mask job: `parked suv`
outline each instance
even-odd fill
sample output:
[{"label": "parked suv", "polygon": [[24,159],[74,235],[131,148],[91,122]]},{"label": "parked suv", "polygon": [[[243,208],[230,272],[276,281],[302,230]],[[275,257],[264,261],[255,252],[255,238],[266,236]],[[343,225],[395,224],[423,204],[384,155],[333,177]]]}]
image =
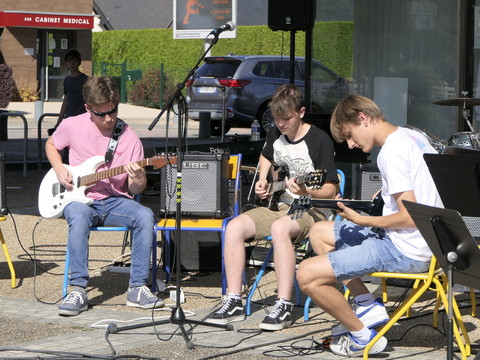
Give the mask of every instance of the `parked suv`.
[{"label": "parked suv", "polygon": [[[215,57],[207,57],[192,78],[187,83],[186,95],[189,111],[189,117],[194,120],[198,120],[202,111],[211,113],[212,135],[221,135],[221,123],[225,99],[225,133],[232,127],[250,127],[253,120],[258,119],[262,124],[262,134],[273,124],[273,120],[268,110],[268,104],[274,92],[280,85],[290,83],[290,58],[284,56],[250,55],[242,56],[234,55]],[[338,101],[349,93],[350,86],[346,80],[319,62],[314,60],[312,66],[312,88],[311,92],[312,112],[319,113],[330,113]],[[305,58],[296,56],[294,73],[296,86],[304,88]]]}]

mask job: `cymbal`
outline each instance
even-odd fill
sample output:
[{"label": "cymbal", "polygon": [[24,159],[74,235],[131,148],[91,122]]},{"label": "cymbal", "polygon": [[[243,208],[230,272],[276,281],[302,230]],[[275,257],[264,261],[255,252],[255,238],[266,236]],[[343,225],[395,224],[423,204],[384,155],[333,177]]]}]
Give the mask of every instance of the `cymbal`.
[{"label": "cymbal", "polygon": [[480,105],[480,98],[469,98],[466,97],[462,98],[455,98],[439,100],[432,103],[438,105],[459,106],[463,106],[467,107]]}]

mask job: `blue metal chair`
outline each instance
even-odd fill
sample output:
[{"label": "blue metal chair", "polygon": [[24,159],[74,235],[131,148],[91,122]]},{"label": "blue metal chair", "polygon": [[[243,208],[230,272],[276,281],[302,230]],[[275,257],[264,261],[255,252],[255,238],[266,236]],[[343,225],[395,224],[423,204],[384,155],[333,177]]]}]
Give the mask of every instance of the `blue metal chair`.
[{"label": "blue metal chair", "polygon": [[[124,236],[122,246],[122,254],[124,254],[127,243],[128,244],[130,233],[129,229],[127,227],[115,226],[95,226],[90,228],[90,231],[117,231],[124,232]],[[66,254],[64,276],[63,280],[62,293],[64,298],[68,293],[69,267],[70,269],[70,258],[68,249],[67,245]],[[152,250],[152,291],[156,291],[156,260],[156,236],[154,236],[153,239],[154,244]],[[133,198],[138,202],[140,202],[140,196],[137,195]],[[156,232],[153,233],[156,235]]]},{"label": "blue metal chair", "polygon": [[[247,316],[251,314],[251,300],[258,286],[261,279],[264,274],[266,268],[272,257],[274,249],[272,245],[264,260],[261,268],[258,273],[252,286],[247,297],[246,306],[246,314]],[[345,175],[343,171],[337,168],[337,172],[339,180],[339,192],[342,197],[345,189]],[[296,295],[295,304],[300,306],[301,302],[301,294],[296,278],[294,278],[294,286]],[[307,298],[304,308],[304,319],[308,321],[309,305],[312,299]],[[264,239],[267,240],[271,240],[271,236]],[[308,238],[303,241],[308,243]]]}]

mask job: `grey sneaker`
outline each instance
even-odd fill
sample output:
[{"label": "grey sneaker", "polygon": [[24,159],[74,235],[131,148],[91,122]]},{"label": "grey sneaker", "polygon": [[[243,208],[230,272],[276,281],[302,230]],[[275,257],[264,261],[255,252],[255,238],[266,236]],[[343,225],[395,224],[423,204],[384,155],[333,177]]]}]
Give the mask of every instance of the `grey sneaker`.
[{"label": "grey sneaker", "polygon": [[128,289],[127,300],[126,306],[135,307],[146,309],[160,308],[164,306],[164,301],[151,293],[150,289],[146,286],[142,286],[140,287],[133,287]]},{"label": "grey sneaker", "polygon": [[[355,313],[365,326],[370,329],[378,327],[383,324],[389,321],[390,319],[383,303],[379,297],[373,303],[367,306],[362,306],[356,305]],[[348,333],[348,331],[342,324],[338,324],[332,328],[331,335],[333,337],[339,337]]]},{"label": "grey sneaker", "polygon": [[245,310],[241,299],[239,299],[232,297],[228,297],[224,301],[223,306],[215,313],[205,320],[205,322],[214,324],[225,325],[232,322],[243,321],[246,317]]},{"label": "grey sneaker", "polygon": [[69,316],[73,316],[77,315],[81,312],[88,310],[88,299],[86,294],[79,291],[71,291],[65,298],[62,303],[58,308],[59,315]]},{"label": "grey sneaker", "polygon": [[293,304],[282,298],[281,299],[277,299],[274,307],[268,316],[265,317],[263,321],[259,325],[259,327],[264,330],[275,331],[284,329],[292,324],[292,318],[291,313],[293,309]]},{"label": "grey sneaker", "polygon": [[[371,336],[368,342],[364,344],[360,344],[355,341],[352,337],[350,333],[337,338],[332,338],[332,341],[330,343],[330,349],[334,354],[347,357],[359,357],[363,356],[364,349],[369,343],[377,334],[376,330],[371,330]],[[387,339],[383,336],[369,349],[369,354],[376,354],[382,352],[386,348],[387,344]]]}]

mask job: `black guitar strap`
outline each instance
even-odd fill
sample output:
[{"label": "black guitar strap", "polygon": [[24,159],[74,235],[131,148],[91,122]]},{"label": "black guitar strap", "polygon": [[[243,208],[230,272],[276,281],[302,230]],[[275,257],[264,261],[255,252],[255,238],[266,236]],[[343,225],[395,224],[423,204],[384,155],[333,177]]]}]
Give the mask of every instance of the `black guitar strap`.
[{"label": "black guitar strap", "polygon": [[106,163],[110,163],[112,159],[119,141],[120,140],[118,140],[124,128],[125,124],[125,122],[119,118],[117,118],[117,122],[112,132],[109,144],[106,151],[105,157],[105,161]]}]

